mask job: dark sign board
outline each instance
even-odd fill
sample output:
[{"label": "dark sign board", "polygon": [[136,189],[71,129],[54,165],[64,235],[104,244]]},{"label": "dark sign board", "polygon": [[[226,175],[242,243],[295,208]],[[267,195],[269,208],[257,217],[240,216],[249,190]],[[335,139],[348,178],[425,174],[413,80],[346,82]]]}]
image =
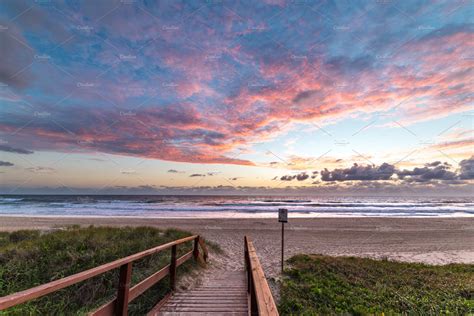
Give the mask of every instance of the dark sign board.
[{"label": "dark sign board", "polygon": [[279,222],[283,222],[284,223],[288,222],[288,211],[289,210],[281,208],[283,209],[279,209],[279,216],[278,218]]}]

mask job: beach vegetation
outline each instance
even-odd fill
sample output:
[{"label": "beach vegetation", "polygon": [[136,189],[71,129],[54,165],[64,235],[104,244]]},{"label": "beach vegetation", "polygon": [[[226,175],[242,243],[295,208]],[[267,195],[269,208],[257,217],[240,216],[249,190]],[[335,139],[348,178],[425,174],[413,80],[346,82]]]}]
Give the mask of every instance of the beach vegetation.
[{"label": "beach vegetation", "polygon": [[[0,297],[56,280],[168,242],[191,235],[190,233],[174,229],[162,230],[149,227],[125,227],[121,228],[103,227],[85,227],[71,226],[71,227],[46,231],[27,230],[0,233]],[[85,314],[112,299],[116,295],[118,278],[118,268],[95,277],[42,297],[5,310],[0,315],[78,315]],[[130,315],[143,315],[157,303],[169,290],[168,278],[165,278],[131,303],[129,310]],[[134,263],[132,273],[132,285],[139,282],[170,262],[170,250],[147,257]],[[198,266],[192,260],[179,267],[178,274],[184,274]],[[192,249],[192,241],[178,246],[178,257]]]},{"label": "beach vegetation", "polygon": [[468,264],[430,265],[418,263],[406,263],[387,260],[376,260],[367,258],[351,257],[335,257],[319,255],[296,255],[287,261],[289,266],[285,271],[281,286],[279,309],[281,315],[438,315],[442,314],[455,315],[474,315],[474,265]]}]

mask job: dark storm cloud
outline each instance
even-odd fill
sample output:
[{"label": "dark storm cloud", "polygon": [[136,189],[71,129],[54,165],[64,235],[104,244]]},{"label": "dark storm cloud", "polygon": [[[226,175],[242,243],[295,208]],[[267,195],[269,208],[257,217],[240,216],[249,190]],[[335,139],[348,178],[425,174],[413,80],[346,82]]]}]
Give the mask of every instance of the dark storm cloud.
[{"label": "dark storm cloud", "polygon": [[466,159],[461,161],[459,165],[460,165],[460,170],[459,175],[460,179],[463,179],[470,180],[474,179],[474,156],[470,157],[472,158]]},{"label": "dark storm cloud", "polygon": [[452,184],[463,183],[459,180],[467,180],[474,179],[474,156],[469,159],[462,160],[459,165],[459,172],[452,171],[453,166],[446,162],[436,161],[427,163],[422,167],[416,167],[412,169],[405,169],[401,170],[390,164],[384,163],[379,166],[373,165],[366,165],[366,166],[355,164],[349,168],[339,168],[332,170],[325,169],[321,171],[321,180],[327,182],[340,181],[365,181],[367,182],[381,180],[390,180],[395,175],[401,180],[408,183],[419,182],[441,181]]},{"label": "dark storm cloud", "polygon": [[450,171],[451,165],[447,163],[442,163],[438,161],[437,162],[429,163],[425,164],[425,166],[421,168],[415,168],[412,170],[405,170],[397,172],[398,177],[409,182],[425,182],[433,180],[454,180],[458,177],[455,172]]},{"label": "dark storm cloud", "polygon": [[290,181],[294,180],[296,176],[294,175],[285,175],[281,177],[280,180],[283,181]]},{"label": "dark storm cloud", "polygon": [[374,165],[369,165],[365,166],[359,165],[355,163],[352,167],[348,168],[338,168],[331,171],[327,169],[321,170],[321,179],[324,181],[340,181],[363,180],[386,180],[390,179],[395,172],[395,166],[387,163],[384,163],[378,167]]},{"label": "dark storm cloud", "polygon": [[309,176],[307,173],[303,172],[296,175],[285,175],[280,178],[281,181],[291,181],[296,179],[298,181],[303,181],[309,178]]},{"label": "dark storm cloud", "polygon": [[428,163],[425,165],[428,167],[435,167],[442,164],[442,162],[440,161],[434,161],[436,162]]},{"label": "dark storm cloud", "polygon": [[296,178],[299,181],[303,181],[309,178],[309,175],[305,173],[301,173],[297,175]]}]

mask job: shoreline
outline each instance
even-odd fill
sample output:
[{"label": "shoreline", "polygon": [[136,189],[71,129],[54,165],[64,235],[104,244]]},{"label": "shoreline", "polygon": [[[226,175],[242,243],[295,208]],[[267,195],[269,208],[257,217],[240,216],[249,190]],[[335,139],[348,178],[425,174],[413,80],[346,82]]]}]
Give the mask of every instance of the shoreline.
[{"label": "shoreline", "polygon": [[[382,217],[333,218],[290,218],[289,223],[285,225],[285,258],[302,253],[309,253],[339,256],[356,256],[412,262],[419,262],[431,264],[466,263],[474,264],[474,218],[416,218]],[[270,277],[275,277],[279,274],[280,256],[281,224],[274,218],[162,218],[158,219],[130,217],[62,217],[0,216],[0,231],[13,231],[23,229],[38,229],[42,230],[57,229],[71,225],[94,226],[151,226],[164,229],[176,228],[202,235],[206,239],[220,245],[226,254],[212,257],[216,265],[232,270],[237,270],[243,268],[243,239],[246,234],[253,240],[265,271]]]},{"label": "shoreline", "polygon": [[[77,219],[86,218],[108,219],[112,218],[129,219],[155,219],[187,220],[200,220],[204,219],[215,220],[238,219],[250,219],[255,220],[259,219],[270,220],[277,218],[277,212],[269,213],[269,216],[261,216],[261,212],[252,217],[245,213],[240,214],[243,216],[195,216],[201,214],[192,213],[188,216],[146,216],[124,215],[43,215],[15,214],[0,214],[0,218],[54,218]],[[301,214],[290,214],[292,219],[345,219],[364,218],[371,219],[375,218],[388,219],[452,219],[470,218],[474,220],[474,214],[466,214],[461,213],[446,215],[409,215],[382,215],[378,216],[374,215],[362,215],[358,214],[350,215],[335,215],[331,216],[327,214],[319,215],[297,216]]]}]

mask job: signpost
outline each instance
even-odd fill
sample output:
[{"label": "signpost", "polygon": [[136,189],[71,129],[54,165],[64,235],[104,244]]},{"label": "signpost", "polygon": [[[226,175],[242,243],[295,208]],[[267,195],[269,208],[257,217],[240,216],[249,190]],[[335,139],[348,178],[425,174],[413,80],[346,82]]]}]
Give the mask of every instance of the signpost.
[{"label": "signpost", "polygon": [[282,224],[281,246],[281,271],[283,274],[284,264],[284,224],[288,222],[288,210],[286,209],[281,208],[280,210],[279,208],[279,214],[278,219]]}]

